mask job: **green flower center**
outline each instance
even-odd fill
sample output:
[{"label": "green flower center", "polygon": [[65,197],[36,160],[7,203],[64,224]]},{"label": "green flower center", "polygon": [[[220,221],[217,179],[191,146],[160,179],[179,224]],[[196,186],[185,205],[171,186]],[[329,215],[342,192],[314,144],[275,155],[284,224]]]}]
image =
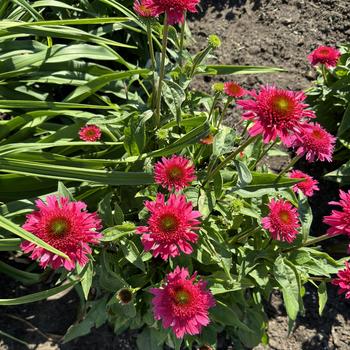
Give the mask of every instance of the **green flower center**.
[{"label": "green flower center", "polygon": [[181,290],[177,292],[176,292],[175,296],[175,300],[177,304],[181,305],[185,305],[189,303],[190,297],[189,293],[187,291]]},{"label": "green flower center", "polygon": [[280,112],[284,113],[289,111],[291,107],[291,103],[290,103],[289,99],[288,99],[284,97],[277,97],[273,102],[274,107]]},{"label": "green flower center", "polygon": [[162,217],[160,221],[162,229],[166,231],[171,231],[175,230],[178,226],[178,222],[177,218],[171,215],[166,215]]},{"label": "green flower center", "polygon": [[51,221],[50,225],[50,230],[51,234],[57,237],[61,237],[65,235],[67,232],[69,228],[69,224],[67,220],[63,218],[59,218]]},{"label": "green flower center", "polygon": [[176,180],[181,178],[183,174],[182,170],[181,169],[177,167],[174,167],[170,169],[169,168],[168,175],[172,180]]},{"label": "green flower center", "polygon": [[287,223],[287,224],[290,223],[290,216],[288,212],[286,211],[281,211],[279,215],[280,218],[282,222]]}]

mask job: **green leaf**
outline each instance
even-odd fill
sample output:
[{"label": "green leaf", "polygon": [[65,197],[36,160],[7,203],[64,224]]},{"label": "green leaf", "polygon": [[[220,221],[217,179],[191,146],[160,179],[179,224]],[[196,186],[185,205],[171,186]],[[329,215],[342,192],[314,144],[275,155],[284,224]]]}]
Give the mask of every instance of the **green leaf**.
[{"label": "green leaf", "polygon": [[328,299],[326,283],[323,280],[318,287],[318,291],[319,309],[319,315],[322,316],[323,311]]},{"label": "green leaf", "polygon": [[272,67],[254,66],[245,66],[225,65],[206,65],[205,70],[204,72],[200,72],[196,74],[207,75],[217,75],[240,74],[257,74],[266,73],[283,72],[286,70],[279,68]]},{"label": "green leaf", "polygon": [[108,228],[102,232],[104,237],[100,240],[104,242],[109,242],[116,241],[125,236],[127,236],[133,234],[136,228],[134,224],[129,222],[126,222],[121,225],[118,225]]},{"label": "green leaf", "polygon": [[31,233],[23,229],[19,226],[13,223],[9,220],[2,216],[0,216],[0,227],[1,227],[10,232],[45,249],[49,251],[66,259],[69,259],[68,256],[55,248],[51,246]]},{"label": "green leaf", "polygon": [[163,348],[163,344],[167,335],[167,333],[163,331],[159,331],[153,328],[146,327],[148,328],[144,328],[142,332],[137,336],[137,341],[136,341],[138,349],[141,350],[162,350]]},{"label": "green leaf", "polygon": [[71,192],[67,189],[63,183],[64,182],[59,181],[58,184],[58,193],[63,197],[69,198],[71,200],[69,201],[74,201],[74,198]]},{"label": "green leaf", "polygon": [[246,164],[240,161],[236,160],[234,160],[234,163],[236,167],[238,175],[237,187],[242,188],[246,187],[246,186],[252,182],[253,178],[251,173],[249,169]]},{"label": "green leaf", "polygon": [[253,334],[255,332],[251,329],[239,319],[236,313],[232,308],[223,302],[219,300],[217,300],[217,304],[216,305],[211,311],[211,315],[214,320],[221,323],[222,325],[227,326],[233,326]]},{"label": "green leaf", "polygon": [[1,261],[0,262],[0,272],[1,272],[18,281],[26,285],[27,284],[36,284],[40,282],[41,280],[42,274],[33,273],[21,270],[7,264]]},{"label": "green leaf", "polygon": [[299,216],[302,226],[301,233],[302,231],[303,238],[303,242],[307,242],[309,234],[311,226],[313,219],[313,214],[310,205],[309,205],[307,197],[303,195],[300,190],[299,194],[298,209]]},{"label": "green leaf", "polygon": [[152,174],[148,174],[139,172],[120,172],[112,170],[110,171],[105,170],[83,169],[75,167],[62,166],[58,167],[54,165],[35,162],[24,161],[8,158],[0,158],[0,168],[4,171],[14,173],[62,180],[83,181],[108,185],[112,185],[116,186],[121,185],[134,185],[151,184],[154,182]]},{"label": "green leaf", "polygon": [[124,240],[126,241],[121,241],[121,247],[124,255],[127,260],[138,268],[144,272],[146,272],[144,263],[141,258],[141,254],[136,245],[133,241],[129,240]]},{"label": "green leaf", "polygon": [[105,226],[113,226],[114,222],[113,221],[113,215],[111,207],[111,199],[113,194],[114,193],[110,192],[98,203],[98,212]]},{"label": "green leaf", "polygon": [[300,278],[296,274],[296,270],[286,263],[285,259],[280,256],[276,259],[273,270],[274,276],[276,280],[281,287],[285,306],[288,315],[291,320],[295,320],[299,311],[300,307],[299,303],[300,295],[299,283],[298,279]]},{"label": "green leaf", "polygon": [[51,289],[28,295],[16,298],[8,299],[0,299],[0,305],[5,306],[21,305],[22,304],[30,303],[46,299],[49,297],[59,293],[73,286],[79,282],[77,281],[73,281],[68,283],[55,287]]},{"label": "green leaf", "polygon": [[19,246],[21,242],[21,239],[15,238],[7,238],[5,239],[0,239],[0,251],[14,251],[19,250]]},{"label": "green leaf", "polygon": [[104,323],[105,323],[107,319],[106,306],[107,300],[107,296],[104,296],[103,298],[92,303],[92,306],[88,312],[85,318],[79,323],[71,326],[68,330],[64,337],[63,342],[64,344],[76,338],[90,333],[91,328],[95,326],[96,328],[100,327]]},{"label": "green leaf", "polygon": [[184,91],[179,85],[172,81],[168,80],[164,80],[164,85],[162,95],[170,111],[176,119],[178,124],[180,124],[181,120],[181,107],[186,98],[186,95]]},{"label": "green leaf", "polygon": [[80,103],[88,97],[98,91],[106,85],[113,81],[118,80],[129,78],[135,75],[147,74],[150,71],[147,69],[136,69],[132,70],[107,74],[98,77],[88,82],[84,85],[78,87],[73,91],[65,98],[63,102],[69,102]]},{"label": "green leaf", "polygon": [[92,284],[94,268],[93,270],[93,264],[91,260],[90,259],[86,267],[82,268],[78,263],[77,266],[77,272],[80,274],[85,270],[82,276],[81,277],[81,285],[85,299],[86,300],[88,300],[88,298],[90,290]]},{"label": "green leaf", "polygon": [[341,167],[336,170],[329,173],[324,176],[326,179],[340,183],[343,185],[347,185],[350,184],[350,161],[346,162],[348,163],[342,165]]}]

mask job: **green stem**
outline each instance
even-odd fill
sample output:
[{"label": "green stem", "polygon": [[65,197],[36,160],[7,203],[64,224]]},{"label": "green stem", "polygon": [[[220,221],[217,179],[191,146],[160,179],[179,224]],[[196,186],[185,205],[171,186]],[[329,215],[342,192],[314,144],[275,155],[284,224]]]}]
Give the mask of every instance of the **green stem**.
[{"label": "green stem", "polygon": [[182,58],[183,52],[184,43],[185,25],[187,17],[187,12],[185,12],[184,16],[184,20],[181,26],[180,46],[179,49],[179,66],[182,67],[183,62]]},{"label": "green stem", "polygon": [[243,137],[245,136],[247,130],[249,125],[249,121],[248,120],[240,136]]},{"label": "green stem", "polygon": [[232,101],[233,99],[230,97],[229,96],[224,106],[224,108],[222,112],[219,120],[217,126],[217,128],[219,128],[221,124],[224,119],[224,117],[226,113],[227,109],[229,105]]},{"label": "green stem", "polygon": [[151,62],[151,67],[153,71],[154,72],[156,68],[156,62],[155,58],[153,42],[152,35],[151,23],[148,20],[147,25],[147,35],[148,39],[149,51]]},{"label": "green stem", "polygon": [[253,170],[256,166],[264,157],[275,145],[276,145],[277,141],[276,139],[270,146],[264,149],[264,150],[251,166],[248,168],[251,170]]},{"label": "green stem", "polygon": [[324,83],[327,87],[327,70],[325,65],[323,63],[321,66],[321,70],[324,82]]},{"label": "green stem", "polygon": [[323,241],[331,238],[335,236],[327,235],[329,234],[324,234],[324,235],[314,238],[311,239],[302,244],[303,247],[309,246]]},{"label": "green stem", "polygon": [[294,157],[285,168],[281,170],[281,171],[278,175],[277,179],[276,180],[280,179],[284,174],[300,160],[302,156],[298,155]]},{"label": "green stem", "polygon": [[212,172],[208,174],[206,179],[203,184],[203,186],[208,182],[223,168],[230,162],[241,152],[250,144],[255,140],[256,140],[258,136],[254,136],[249,138],[241,145],[235,150],[217,166]]},{"label": "green stem", "polygon": [[208,121],[210,123],[213,112],[215,108],[216,104],[218,100],[219,94],[215,94],[211,108],[209,112]]},{"label": "green stem", "polygon": [[165,62],[167,45],[169,26],[167,16],[167,14],[165,13],[163,29],[162,51],[161,65],[160,66],[159,79],[157,91],[156,108],[155,115],[155,119],[157,128],[159,128],[160,124],[160,115],[161,99],[162,83],[164,78],[165,72]]}]

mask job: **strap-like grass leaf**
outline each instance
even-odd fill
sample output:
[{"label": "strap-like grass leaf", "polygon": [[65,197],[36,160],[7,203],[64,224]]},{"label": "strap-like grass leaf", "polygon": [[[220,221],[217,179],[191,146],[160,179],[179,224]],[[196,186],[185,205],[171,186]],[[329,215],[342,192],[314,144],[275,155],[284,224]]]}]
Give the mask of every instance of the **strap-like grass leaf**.
[{"label": "strap-like grass leaf", "polygon": [[78,283],[78,281],[74,281],[63,285],[61,285],[57,287],[40,292],[16,298],[6,299],[0,299],[0,305],[5,306],[19,305],[27,303],[30,303],[42,300],[59,293],[69,288]]},{"label": "strap-like grass leaf", "polygon": [[139,172],[120,172],[112,170],[83,169],[76,167],[60,166],[35,162],[26,161],[8,158],[0,158],[0,167],[3,171],[20,174],[61,180],[84,181],[101,184],[118,186],[119,185],[136,185],[153,184],[153,176],[150,174]]}]

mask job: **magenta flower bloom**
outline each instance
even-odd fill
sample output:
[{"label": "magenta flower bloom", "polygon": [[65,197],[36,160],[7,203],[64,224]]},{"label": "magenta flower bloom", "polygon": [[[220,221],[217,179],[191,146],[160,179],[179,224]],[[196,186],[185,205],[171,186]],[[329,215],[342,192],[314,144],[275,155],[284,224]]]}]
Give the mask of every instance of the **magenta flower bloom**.
[{"label": "magenta flower bloom", "polygon": [[141,241],[142,241],[145,251],[152,251],[153,256],[157,257],[159,255],[163,260],[180,255],[180,250],[186,254],[191,254],[193,249],[189,242],[193,243],[197,242],[198,236],[194,231],[200,230],[200,221],[196,219],[202,215],[199,211],[194,211],[191,202],[187,202],[185,195],[179,195],[171,194],[167,202],[165,202],[165,198],[163,194],[157,194],[156,200],[152,202],[146,200],[145,205],[151,214],[148,220],[148,226],[141,226],[137,228],[136,233],[142,235]]},{"label": "magenta flower bloom", "polygon": [[269,206],[269,215],[261,220],[263,228],[269,231],[272,238],[276,240],[285,241],[291,244],[295,239],[297,234],[300,226],[298,218],[297,209],[293,207],[290,203],[282,199],[277,200],[271,199]]},{"label": "magenta flower bloom", "polygon": [[247,91],[240,86],[240,85],[235,82],[225,82],[224,85],[224,90],[225,94],[234,98],[242,97],[243,96],[247,94]]},{"label": "magenta flower bloom", "polygon": [[162,320],[162,324],[165,329],[171,327],[177,338],[181,338],[186,334],[194,335],[200,333],[203,326],[207,326],[210,322],[208,314],[208,310],[215,306],[215,300],[210,291],[206,289],[206,282],[200,280],[196,282],[196,274],[190,276],[187,268],[182,268],[176,267],[175,271],[166,275],[166,284],[159,288],[153,288],[149,291],[154,295],[152,302],[154,315],[157,320]]},{"label": "magenta flower bloom", "polygon": [[171,25],[184,22],[184,15],[185,11],[196,13],[197,9],[196,7],[201,0],[144,0],[144,4],[149,8],[150,8],[154,16],[157,16],[163,13],[166,13],[168,17],[168,23]]},{"label": "magenta flower bloom", "polygon": [[327,234],[332,236],[341,234],[345,234],[350,237],[350,189],[347,193],[341,190],[340,191],[340,202],[332,201],[328,204],[339,206],[341,207],[342,211],[336,210],[332,210],[331,215],[324,217],[323,221],[331,227],[327,230]]},{"label": "magenta flower bloom", "polygon": [[160,161],[155,164],[154,169],[154,176],[155,182],[170,191],[174,189],[178,191],[188,186],[192,181],[196,179],[195,173],[195,169],[192,163],[186,158],[178,155],[174,155],[170,158],[163,157]]},{"label": "magenta flower bloom", "polygon": [[303,103],[306,97],[303,92],[295,92],[276,88],[276,87],[267,85],[262,87],[258,94],[254,91],[250,92],[252,99],[246,100],[238,100],[236,104],[244,110],[243,118],[254,122],[253,126],[248,130],[251,136],[262,134],[264,142],[267,143],[274,140],[278,137],[287,145],[291,143],[290,135],[298,130],[302,121],[308,118],[315,118],[314,111],[307,109],[309,104]]},{"label": "magenta flower bloom", "polygon": [[88,124],[90,125],[86,125],[80,129],[79,134],[80,139],[84,141],[90,142],[94,142],[99,140],[100,139],[102,135],[101,130],[98,126],[93,124]]},{"label": "magenta flower bloom", "polygon": [[338,271],[337,276],[339,278],[336,278],[332,280],[332,284],[339,286],[338,294],[340,294],[345,293],[345,297],[346,299],[350,299],[350,266],[349,262],[345,262],[345,269],[343,270]]},{"label": "magenta flower bloom", "polygon": [[304,179],[304,181],[298,183],[293,186],[293,189],[297,194],[298,190],[301,190],[305,196],[309,197],[313,196],[314,192],[319,190],[318,186],[318,181],[314,179],[309,175],[299,170],[294,170],[290,173],[289,177],[292,179]]},{"label": "magenta flower bloom", "polygon": [[335,48],[326,46],[320,46],[309,54],[308,57],[309,62],[314,66],[321,64],[325,65],[328,69],[336,66],[339,59],[341,55],[340,51]]},{"label": "magenta flower bloom", "polygon": [[35,202],[38,210],[28,214],[23,229],[27,230],[55,248],[66,254],[71,260],[67,260],[40,247],[28,241],[21,242],[21,249],[26,253],[31,253],[31,259],[40,261],[39,265],[44,268],[50,265],[53,269],[57,269],[62,266],[68,270],[73,270],[77,261],[83,267],[89,260],[87,254],[91,254],[92,251],[88,244],[97,244],[102,235],[97,232],[102,228],[101,222],[96,213],[89,213],[86,211],[87,205],[83,202],[79,201],[75,202],[70,202],[68,198],[62,197],[57,198],[55,195],[48,195],[45,203],[40,199]]},{"label": "magenta flower bloom", "polygon": [[141,17],[149,18],[150,17],[155,17],[153,12],[147,5],[147,0],[135,0],[133,7],[134,11]]},{"label": "magenta flower bloom", "polygon": [[292,139],[292,145],[296,150],[297,155],[305,155],[307,160],[310,162],[314,162],[316,160],[324,161],[326,160],[330,162],[332,159],[336,138],[334,137],[324,129],[317,123],[308,123],[310,124],[305,124],[301,127],[299,132],[294,135]]}]

